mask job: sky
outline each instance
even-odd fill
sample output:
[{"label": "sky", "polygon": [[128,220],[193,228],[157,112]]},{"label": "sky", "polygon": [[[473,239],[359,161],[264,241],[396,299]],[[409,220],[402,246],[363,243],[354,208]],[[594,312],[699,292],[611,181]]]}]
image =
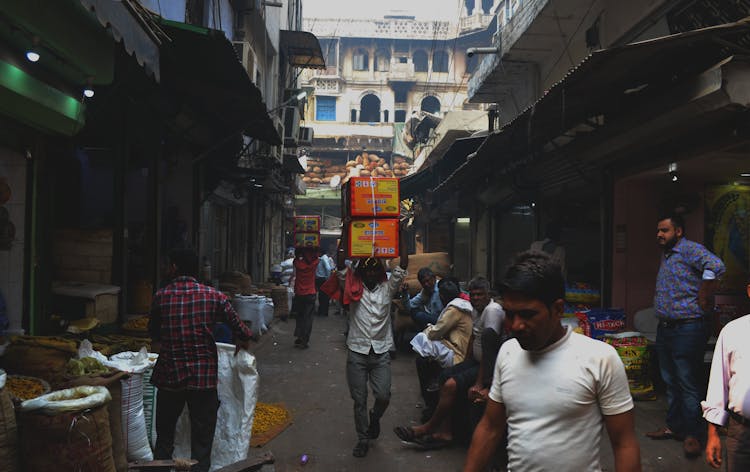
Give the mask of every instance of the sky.
[{"label": "sky", "polygon": [[423,20],[456,20],[459,12],[459,4],[463,4],[463,0],[303,0],[303,17],[309,18],[379,18],[388,14],[403,14],[412,15]]}]

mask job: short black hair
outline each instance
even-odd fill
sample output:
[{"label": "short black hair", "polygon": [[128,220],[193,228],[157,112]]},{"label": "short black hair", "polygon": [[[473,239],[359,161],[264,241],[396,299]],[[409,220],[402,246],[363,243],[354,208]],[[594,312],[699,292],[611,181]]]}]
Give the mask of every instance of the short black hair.
[{"label": "short black hair", "polygon": [[474,290],[483,290],[489,292],[491,287],[489,282],[485,277],[477,276],[469,282],[468,287],[469,291]]},{"label": "short black hair", "polygon": [[561,268],[558,264],[554,262],[547,253],[536,251],[525,251],[517,256],[514,262],[508,269],[500,285],[501,294],[509,292],[518,293],[532,299],[540,300],[550,307],[556,300],[565,298],[565,283]]},{"label": "short black hair", "polygon": [[195,250],[190,248],[175,248],[170,251],[169,256],[169,263],[175,265],[177,269],[176,271],[178,276],[184,276],[197,277],[198,273],[198,256]]},{"label": "short black hair", "polygon": [[664,220],[670,220],[675,229],[681,228],[684,234],[685,224],[683,216],[679,214],[671,213],[669,214],[664,214],[659,216],[657,222],[660,222]]},{"label": "short black hair", "polygon": [[447,300],[452,300],[460,296],[460,290],[457,284],[452,280],[447,279],[443,278],[438,283],[438,289],[439,295],[443,298]]},{"label": "short black hair", "polygon": [[424,268],[420,268],[417,274],[417,277],[418,281],[422,281],[425,278],[429,276],[434,276],[434,274],[432,270],[431,269],[427,267],[422,267]]}]

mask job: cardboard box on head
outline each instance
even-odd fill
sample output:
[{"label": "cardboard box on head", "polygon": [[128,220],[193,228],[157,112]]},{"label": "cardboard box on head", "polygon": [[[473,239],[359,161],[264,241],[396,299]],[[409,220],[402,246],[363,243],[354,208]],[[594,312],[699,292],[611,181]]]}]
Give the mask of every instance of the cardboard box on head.
[{"label": "cardboard box on head", "polygon": [[353,258],[367,257],[386,258],[393,258],[399,256],[399,221],[392,218],[390,219],[358,219],[352,221],[347,229],[349,232],[347,256]]}]

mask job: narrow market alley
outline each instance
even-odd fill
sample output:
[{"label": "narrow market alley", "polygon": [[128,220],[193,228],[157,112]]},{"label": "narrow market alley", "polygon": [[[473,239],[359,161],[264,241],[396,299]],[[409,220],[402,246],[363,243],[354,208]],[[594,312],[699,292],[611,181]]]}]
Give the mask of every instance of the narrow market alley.
[{"label": "narrow market alley", "polygon": [[[293,348],[294,319],[284,322],[276,320],[254,348],[260,378],[259,401],[267,403],[283,403],[291,413],[293,422],[288,428],[261,448],[250,451],[253,456],[269,450],[276,457],[275,472],[308,471],[394,471],[461,471],[467,448],[459,445],[440,450],[424,451],[405,446],[392,432],[393,426],[417,423],[421,413],[413,353],[401,351],[392,363],[393,375],[391,405],[381,421],[381,437],[372,443],[368,455],[362,459],[354,458],[351,453],[356,440],[353,422],[352,403],[345,379],[346,347],[344,334],[345,320],[332,310],[328,317],[315,317],[309,349],[303,350]],[[642,434],[658,427],[665,410],[665,401],[636,403],[636,429],[640,439],[643,470],[654,472],[694,472],[712,470],[701,457],[692,461],[684,458],[680,441],[651,441]],[[613,457],[605,434],[602,443],[602,465],[604,471],[613,471]],[[303,465],[299,462],[302,455],[308,455],[309,461]]]}]

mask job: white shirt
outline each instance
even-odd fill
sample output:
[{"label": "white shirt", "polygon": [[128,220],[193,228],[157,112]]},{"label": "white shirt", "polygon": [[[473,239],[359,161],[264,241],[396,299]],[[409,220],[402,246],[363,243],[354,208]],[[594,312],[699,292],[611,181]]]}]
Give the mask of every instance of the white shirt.
[{"label": "white shirt", "polygon": [[320,257],[320,261],[316,269],[315,278],[325,278],[327,279],[330,275],[334,267],[335,266],[331,257],[326,254],[322,254]]},{"label": "white shirt", "polygon": [[473,324],[472,332],[473,336],[472,352],[474,360],[481,361],[482,357],[482,347],[481,340],[482,332],[486,329],[493,329],[498,335],[502,334],[502,326],[505,317],[505,313],[500,304],[494,301],[490,301],[490,303],[485,307],[480,316]]},{"label": "white shirt", "polygon": [[[390,310],[392,300],[398,293],[406,273],[401,267],[397,267],[392,270],[391,276],[388,280],[377,285],[374,290],[370,290],[364,285],[362,297],[359,301],[351,303],[347,346],[350,350],[362,354],[368,354],[371,348],[377,354],[388,352],[393,345]],[[345,284],[346,274],[349,268],[338,272],[341,283]]]},{"label": "white shirt", "polygon": [[612,346],[573,332],[567,327],[564,337],[541,351],[525,351],[514,338],[502,344],[496,363],[490,395],[491,400],[504,404],[507,413],[508,433],[508,471],[544,471],[569,472],[600,471],[600,440],[604,430],[603,415],[614,415],[626,412],[634,408],[623,363]]},{"label": "white shirt", "polygon": [[726,424],[729,415],[727,410],[732,411],[746,418],[750,418],[750,315],[745,315],[726,324],[718,336],[711,366],[706,400],[702,402],[703,416],[707,421],[722,426]]}]

